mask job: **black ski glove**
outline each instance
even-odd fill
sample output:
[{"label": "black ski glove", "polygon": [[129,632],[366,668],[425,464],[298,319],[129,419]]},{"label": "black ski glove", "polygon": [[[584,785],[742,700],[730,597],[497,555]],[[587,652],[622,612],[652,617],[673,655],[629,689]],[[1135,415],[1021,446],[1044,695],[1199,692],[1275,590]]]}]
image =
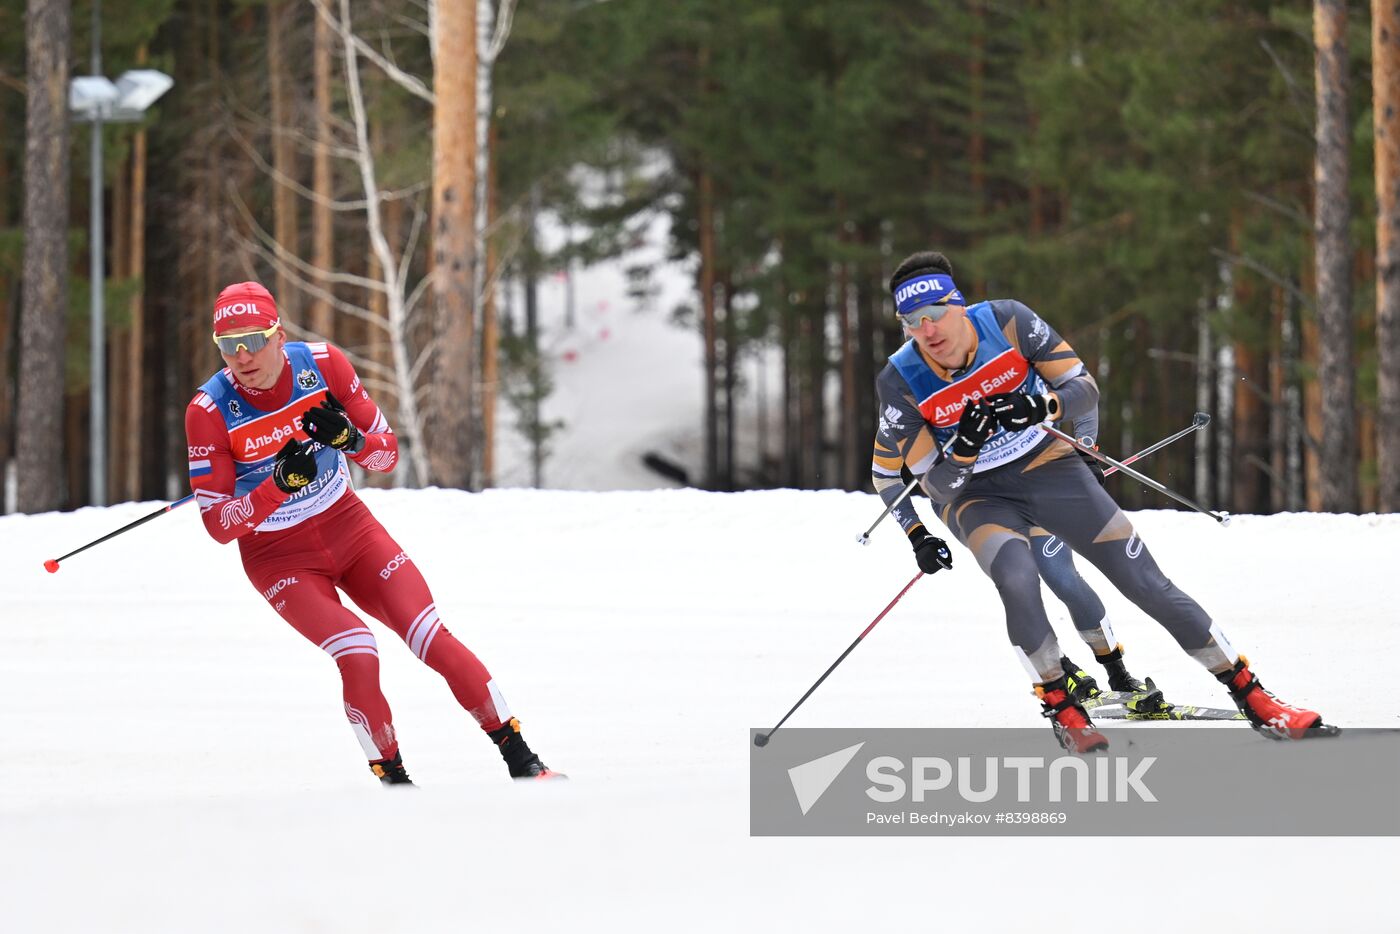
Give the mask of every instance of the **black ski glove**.
[{"label": "black ski glove", "polygon": [[363,449],[364,441],[363,435],[350,421],[345,409],[329,391],[320,406],[309,408],[303,416],[303,429],[313,441],[353,455]]},{"label": "black ski glove", "polygon": [[910,531],[909,538],[914,550],[917,564],[923,573],[931,575],[942,569],[951,569],[952,565],[950,552],[945,541],[930,534],[923,525],[917,525]]},{"label": "black ski glove", "polygon": [[317,470],[314,456],[309,447],[292,438],[277,454],[273,469],[273,480],[277,487],[287,494],[294,494],[315,479]]},{"label": "black ski glove", "polygon": [[1029,395],[1022,393],[1005,393],[987,397],[986,402],[991,408],[999,425],[1009,431],[1018,431],[1046,421],[1048,417],[1058,415],[1058,403],[1049,396],[1043,395]]},{"label": "black ski glove", "polygon": [[[1093,474],[1098,483],[1102,486],[1105,484],[1105,478],[1103,465],[1095,458],[1090,454],[1077,448],[1076,451],[1089,469]],[[1098,445],[1093,445],[1093,450],[1098,450]]]},{"label": "black ski glove", "polygon": [[958,430],[951,446],[951,454],[966,459],[975,457],[982,446],[996,429],[997,425],[994,414],[984,399],[966,404],[958,423]]}]

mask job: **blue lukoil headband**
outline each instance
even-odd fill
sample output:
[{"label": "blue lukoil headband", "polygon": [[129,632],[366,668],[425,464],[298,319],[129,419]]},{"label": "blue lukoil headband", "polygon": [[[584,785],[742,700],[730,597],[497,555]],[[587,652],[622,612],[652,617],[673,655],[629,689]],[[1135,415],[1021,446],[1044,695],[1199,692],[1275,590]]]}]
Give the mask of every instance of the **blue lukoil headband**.
[{"label": "blue lukoil headband", "polygon": [[965,304],[962,296],[951,276],[939,273],[918,276],[905,282],[896,289],[894,296],[897,314],[905,314],[925,305],[944,303],[959,305]]}]

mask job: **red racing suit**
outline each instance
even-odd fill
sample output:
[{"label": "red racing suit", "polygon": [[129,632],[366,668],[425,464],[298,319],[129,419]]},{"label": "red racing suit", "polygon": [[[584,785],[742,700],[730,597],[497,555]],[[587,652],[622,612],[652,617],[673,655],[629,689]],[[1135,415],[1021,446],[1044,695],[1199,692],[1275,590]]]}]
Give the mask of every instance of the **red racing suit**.
[{"label": "red racing suit", "polygon": [[342,352],[331,344],[289,342],[284,347],[285,365],[275,387],[260,391],[239,385],[227,367],[204,384],[187,407],[185,419],[191,484],[207,532],[221,544],[237,539],[246,575],[281,617],[335,660],[342,677],[345,712],[370,761],[393,758],[398,748],[390,708],[380,689],[376,638],[359,617],[340,602],[337,587],[406,642],[415,655],[444,677],[458,701],[487,732],[511,720],[511,713],[483,664],[443,627],[426,582],[414,564],[353,491],[343,453],[316,445],[317,475],[309,485],[291,496],[275,486],[271,472],[276,453],[291,438],[307,441],[301,417],[330,391],[344,406],[350,420],[365,437],[364,447],[349,458],[366,470],[388,472],[398,463],[397,439]]}]

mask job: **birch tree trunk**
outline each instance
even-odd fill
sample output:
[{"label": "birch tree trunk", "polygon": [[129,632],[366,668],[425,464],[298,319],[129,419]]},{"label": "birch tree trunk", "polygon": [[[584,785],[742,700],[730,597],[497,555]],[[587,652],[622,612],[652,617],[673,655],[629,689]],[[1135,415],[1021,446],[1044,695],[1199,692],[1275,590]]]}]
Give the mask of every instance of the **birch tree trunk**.
[{"label": "birch tree trunk", "polygon": [[785,283],[780,281],[775,293],[779,312],[780,344],[782,355],[782,412],[781,485],[797,489],[801,486],[799,431],[798,338],[794,319],[798,313],[787,293]]},{"label": "birch tree trunk", "polygon": [[[368,290],[368,310],[375,320],[366,327],[366,356],[375,364],[392,369],[392,362],[388,328],[388,305],[386,293],[376,290]],[[385,238],[392,248],[401,242],[401,231],[395,217],[402,216],[402,201],[394,200],[384,204]],[[401,479],[401,470],[386,474],[375,471],[364,471],[359,481],[362,485],[381,488],[392,487],[396,479]],[[381,281],[385,280],[385,266],[371,248],[369,259],[369,277]],[[387,398],[379,403],[391,425],[398,424],[397,412]],[[371,136],[375,151],[380,151],[380,142]]]},{"label": "birch tree trunk", "polygon": [[857,395],[855,381],[855,358],[856,344],[853,323],[852,306],[853,290],[850,282],[851,264],[842,260],[837,267],[836,300],[838,304],[837,315],[839,332],[840,372],[840,480],[841,487],[847,490],[858,490],[861,484],[860,440],[857,436]]},{"label": "birch tree trunk", "polygon": [[1282,288],[1274,287],[1270,292],[1270,308],[1268,370],[1268,390],[1270,405],[1268,417],[1268,453],[1272,479],[1269,501],[1270,512],[1276,513],[1287,510],[1287,458],[1288,410],[1286,402],[1286,381],[1289,370],[1286,363],[1285,322],[1287,311],[1287,296]]},{"label": "birch tree trunk", "polygon": [[[702,167],[697,180],[699,253],[698,285],[701,308],[704,372],[704,455],[705,459],[704,486],[712,490],[718,481],[718,463],[719,451],[717,397],[717,339],[715,301],[715,267],[713,181],[708,171]],[[706,57],[702,49],[702,64]]]},{"label": "birch tree trunk", "polygon": [[[856,309],[855,360],[855,373],[854,377],[856,396],[855,409],[857,424],[855,437],[859,446],[858,455],[868,455],[874,428],[877,404],[874,387],[877,355],[875,321],[882,291],[878,288],[879,266],[858,265],[855,292]],[[870,474],[864,456],[858,456],[858,472],[856,489],[870,490]]]},{"label": "birch tree trunk", "polygon": [[476,349],[474,342],[475,286],[475,212],[477,114],[476,99],[477,63],[476,3],[438,3],[432,28],[436,54],[434,79],[432,241],[435,311],[435,377],[429,421],[434,439],[433,479],[444,487],[471,488],[474,439],[471,417],[475,395]]},{"label": "birch tree trunk", "polygon": [[[1209,301],[1202,298],[1197,320],[1197,339],[1195,381],[1196,411],[1209,413],[1215,410],[1212,402],[1214,395],[1214,351],[1209,316]],[[1200,503],[1209,507],[1216,503],[1212,482],[1210,437],[1208,432],[1198,430],[1194,437],[1194,498]],[[1101,354],[1100,361],[1106,361],[1106,354]]]},{"label": "birch tree trunk", "polygon": [[[408,310],[404,286],[404,271],[395,258],[385,233],[381,212],[381,198],[369,139],[368,120],[362,92],[355,41],[352,29],[349,0],[340,0],[337,27],[345,58],[346,88],[355,134],[355,157],[364,197],[367,232],[374,261],[381,271],[389,325],[388,329],[399,415],[407,444],[400,447],[401,469],[412,474],[418,487],[428,481],[423,427],[419,414],[414,376],[416,369],[408,354]],[[318,0],[324,19],[330,19],[322,0]]]},{"label": "birch tree trunk", "polygon": [[[1232,270],[1230,311],[1235,337],[1233,344],[1234,378],[1231,382],[1234,390],[1231,487],[1228,492],[1229,508],[1238,513],[1263,513],[1268,511],[1267,488],[1267,444],[1269,421],[1266,407],[1267,360],[1259,353],[1258,342],[1265,330],[1259,326],[1257,300],[1251,279]],[[1237,213],[1230,222],[1230,250],[1237,255],[1241,252],[1242,219]]]},{"label": "birch tree trunk", "polygon": [[[14,411],[13,389],[14,385],[13,372],[10,365],[12,333],[18,316],[10,298],[15,294],[10,277],[0,270],[0,515],[12,508],[8,502],[8,474],[12,451],[11,440]],[[7,228],[12,224],[10,191],[12,182],[9,155],[6,147],[0,147],[0,228]]]},{"label": "birch tree trunk", "polygon": [[722,288],[723,300],[723,379],[722,383],[724,403],[723,423],[724,427],[721,451],[721,468],[722,490],[731,491],[736,489],[736,467],[735,463],[736,433],[736,402],[735,397],[738,348],[737,325],[735,318],[733,285],[731,276],[726,275]]},{"label": "birch tree trunk", "polygon": [[1346,0],[1314,0],[1314,35],[1316,51],[1316,138],[1314,226],[1316,246],[1319,347],[1319,379],[1322,398],[1322,448],[1319,479],[1322,509],[1334,512],[1355,512],[1358,507],[1358,489],[1354,337],[1352,332],[1348,184],[1349,131],[1347,104]]},{"label": "birch tree trunk", "polygon": [[[296,123],[293,113],[294,98],[290,73],[288,41],[294,22],[291,0],[274,0],[267,8],[267,54],[273,166],[273,232],[275,240],[290,253],[300,256],[298,236],[298,199],[290,182],[298,177],[292,131]],[[275,293],[279,315],[290,321],[303,324],[298,313],[299,293],[284,263],[276,264]],[[317,17],[318,27],[322,18]]]},{"label": "birch tree trunk", "polygon": [[[316,140],[314,146],[312,187],[315,195],[312,205],[312,264],[316,269],[329,270],[334,269],[333,230],[331,202],[334,195],[329,144],[331,140],[331,69],[332,27],[326,16],[318,16],[315,27],[313,61]],[[311,331],[333,340],[333,314],[330,302],[317,296],[311,303],[307,323]]]},{"label": "birch tree trunk", "polygon": [[499,340],[496,316],[495,293],[497,277],[494,245],[489,236],[497,215],[495,200],[495,128],[492,79],[494,64],[508,38],[512,26],[515,0],[501,0],[499,11],[491,0],[477,0],[478,20],[477,120],[476,223],[474,235],[475,277],[474,294],[480,307],[481,379],[477,395],[479,407],[475,415],[481,427],[477,451],[480,486],[487,487],[494,485],[495,408],[497,395]]},{"label": "birch tree trunk", "polygon": [[68,279],[67,225],[69,210],[69,163],[67,105],[69,66],[70,6],[68,0],[28,0],[26,18],[26,69],[27,101],[25,135],[23,299],[20,339],[17,436],[22,439],[17,452],[17,508],[24,512],[50,511],[60,506],[62,483],[64,342]]},{"label": "birch tree trunk", "polygon": [[1375,179],[1377,198],[1376,248],[1377,282],[1378,409],[1376,424],[1378,469],[1378,509],[1382,512],[1400,512],[1400,202],[1400,119],[1396,118],[1400,103],[1400,0],[1372,0],[1372,46]]},{"label": "birch tree trunk", "polygon": [[[481,486],[486,489],[495,485],[496,410],[498,394],[499,324],[496,300],[499,257],[495,237],[487,235],[479,238],[484,247],[485,285],[483,291],[482,338],[481,429]],[[492,230],[499,215],[496,162],[492,159],[487,162],[485,197],[486,206],[485,229]],[[488,151],[495,153],[496,123],[491,119],[488,135]]]}]

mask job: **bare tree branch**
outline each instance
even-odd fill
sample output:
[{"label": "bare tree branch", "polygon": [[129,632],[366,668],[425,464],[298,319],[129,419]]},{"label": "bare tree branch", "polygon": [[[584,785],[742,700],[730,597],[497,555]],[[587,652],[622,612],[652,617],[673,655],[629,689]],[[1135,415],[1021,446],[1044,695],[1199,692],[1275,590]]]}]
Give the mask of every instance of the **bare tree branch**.
[{"label": "bare tree branch", "polygon": [[425,292],[430,286],[433,280],[433,276],[431,273],[421,278],[405,301],[405,314],[412,316],[416,311],[418,303]]},{"label": "bare tree branch", "polygon": [[425,39],[429,39],[429,28],[426,22],[414,19],[403,14],[392,11],[387,12],[391,19],[405,26],[408,30],[420,36]]},{"label": "bare tree branch", "polygon": [[1297,206],[1255,191],[1242,192],[1246,198],[1274,211],[1279,214],[1298,223],[1302,228],[1310,232],[1312,227],[1312,220],[1309,214]]},{"label": "bare tree branch", "polygon": [[498,257],[495,270],[483,287],[482,294],[475,297],[479,306],[484,306],[485,295],[497,288],[500,282],[505,277],[505,272],[523,245],[524,237],[523,229],[505,243],[501,249],[502,256]]},{"label": "bare tree branch", "polygon": [[[275,268],[283,272],[299,290],[310,296],[325,300],[341,313],[371,323],[376,326],[387,329],[382,319],[365,309],[341,299],[332,292],[321,287],[301,276],[293,266],[281,262],[274,252],[250,240],[244,240],[245,245],[253,252]],[[325,335],[317,335],[318,340],[328,340]]]},{"label": "bare tree branch", "polygon": [[[1305,421],[1301,416],[1293,411],[1291,406],[1286,403],[1275,403],[1269,394],[1252,380],[1241,379],[1237,382],[1243,385],[1268,409],[1281,408],[1286,419],[1292,423],[1309,449],[1321,455],[1320,443],[1309,434]],[[1215,374],[1219,369],[1219,364],[1213,359],[1202,360],[1194,353],[1151,348],[1147,350],[1148,358],[1188,363],[1194,366],[1204,366]]]},{"label": "bare tree branch", "polygon": [[424,369],[431,361],[438,349],[440,343],[437,338],[432,338],[423,348],[411,368],[412,382],[416,385]]},{"label": "bare tree branch", "polygon": [[1284,80],[1290,92],[1290,100],[1311,133],[1314,129],[1313,96],[1311,88],[1305,90],[1284,64],[1266,38],[1260,37],[1259,43],[1269,57]]},{"label": "bare tree branch", "polygon": [[1293,282],[1258,261],[1246,256],[1237,256],[1219,248],[1212,247],[1211,251],[1216,257],[1234,265],[1240,265],[1252,270],[1277,286],[1288,292],[1300,301],[1304,307],[1311,309],[1315,308],[1315,301]]},{"label": "bare tree branch", "polygon": [[348,27],[348,16],[342,11],[342,18],[338,20],[332,17],[328,8],[322,0],[310,0],[319,15],[327,19],[340,35],[348,51],[352,49],[377,65],[388,77],[405,90],[430,104],[435,102],[435,95],[420,79],[403,71],[350,31]]},{"label": "bare tree branch", "polygon": [[[342,351],[365,382],[370,382],[367,373],[371,373],[377,376],[385,376],[392,377],[392,369],[376,362],[340,343],[337,347]],[[283,323],[286,330],[294,337],[299,339],[317,341],[327,341],[328,337],[319,334],[309,328],[293,323]]]},{"label": "bare tree branch", "polygon": [[255,166],[279,186],[291,189],[304,199],[338,212],[363,210],[367,203],[362,200],[345,201],[324,198],[295,179],[278,172],[250,143],[244,134],[231,127],[229,133],[235,142]]},{"label": "bare tree branch", "polygon": [[227,185],[230,197],[239,213],[254,233],[258,241],[280,260],[306,274],[328,283],[349,285],[379,292],[385,292],[387,287],[381,281],[347,273],[338,273],[321,269],[301,259],[282,245],[255,220],[238,191],[234,182],[230,180]]},{"label": "bare tree branch", "polygon": [[[349,212],[364,210],[368,203],[364,199],[348,200],[325,199],[295,180],[277,174],[242,134],[234,133],[235,139],[254,161],[256,165],[277,182],[291,188],[306,200],[319,204],[324,204],[332,210]],[[429,188],[429,182],[421,181],[404,188],[379,191],[380,203],[407,199]],[[355,163],[359,157],[358,151],[348,147],[329,146],[330,155]]]},{"label": "bare tree branch", "polygon": [[503,48],[510,34],[513,23],[513,16],[517,0],[501,0],[501,4],[496,16],[495,30],[484,56],[489,63],[493,64]]},{"label": "bare tree branch", "polygon": [[405,283],[408,279],[411,263],[416,251],[419,234],[424,225],[427,215],[423,209],[421,201],[415,201],[413,218],[407,242],[404,246],[400,261],[399,280]]}]

